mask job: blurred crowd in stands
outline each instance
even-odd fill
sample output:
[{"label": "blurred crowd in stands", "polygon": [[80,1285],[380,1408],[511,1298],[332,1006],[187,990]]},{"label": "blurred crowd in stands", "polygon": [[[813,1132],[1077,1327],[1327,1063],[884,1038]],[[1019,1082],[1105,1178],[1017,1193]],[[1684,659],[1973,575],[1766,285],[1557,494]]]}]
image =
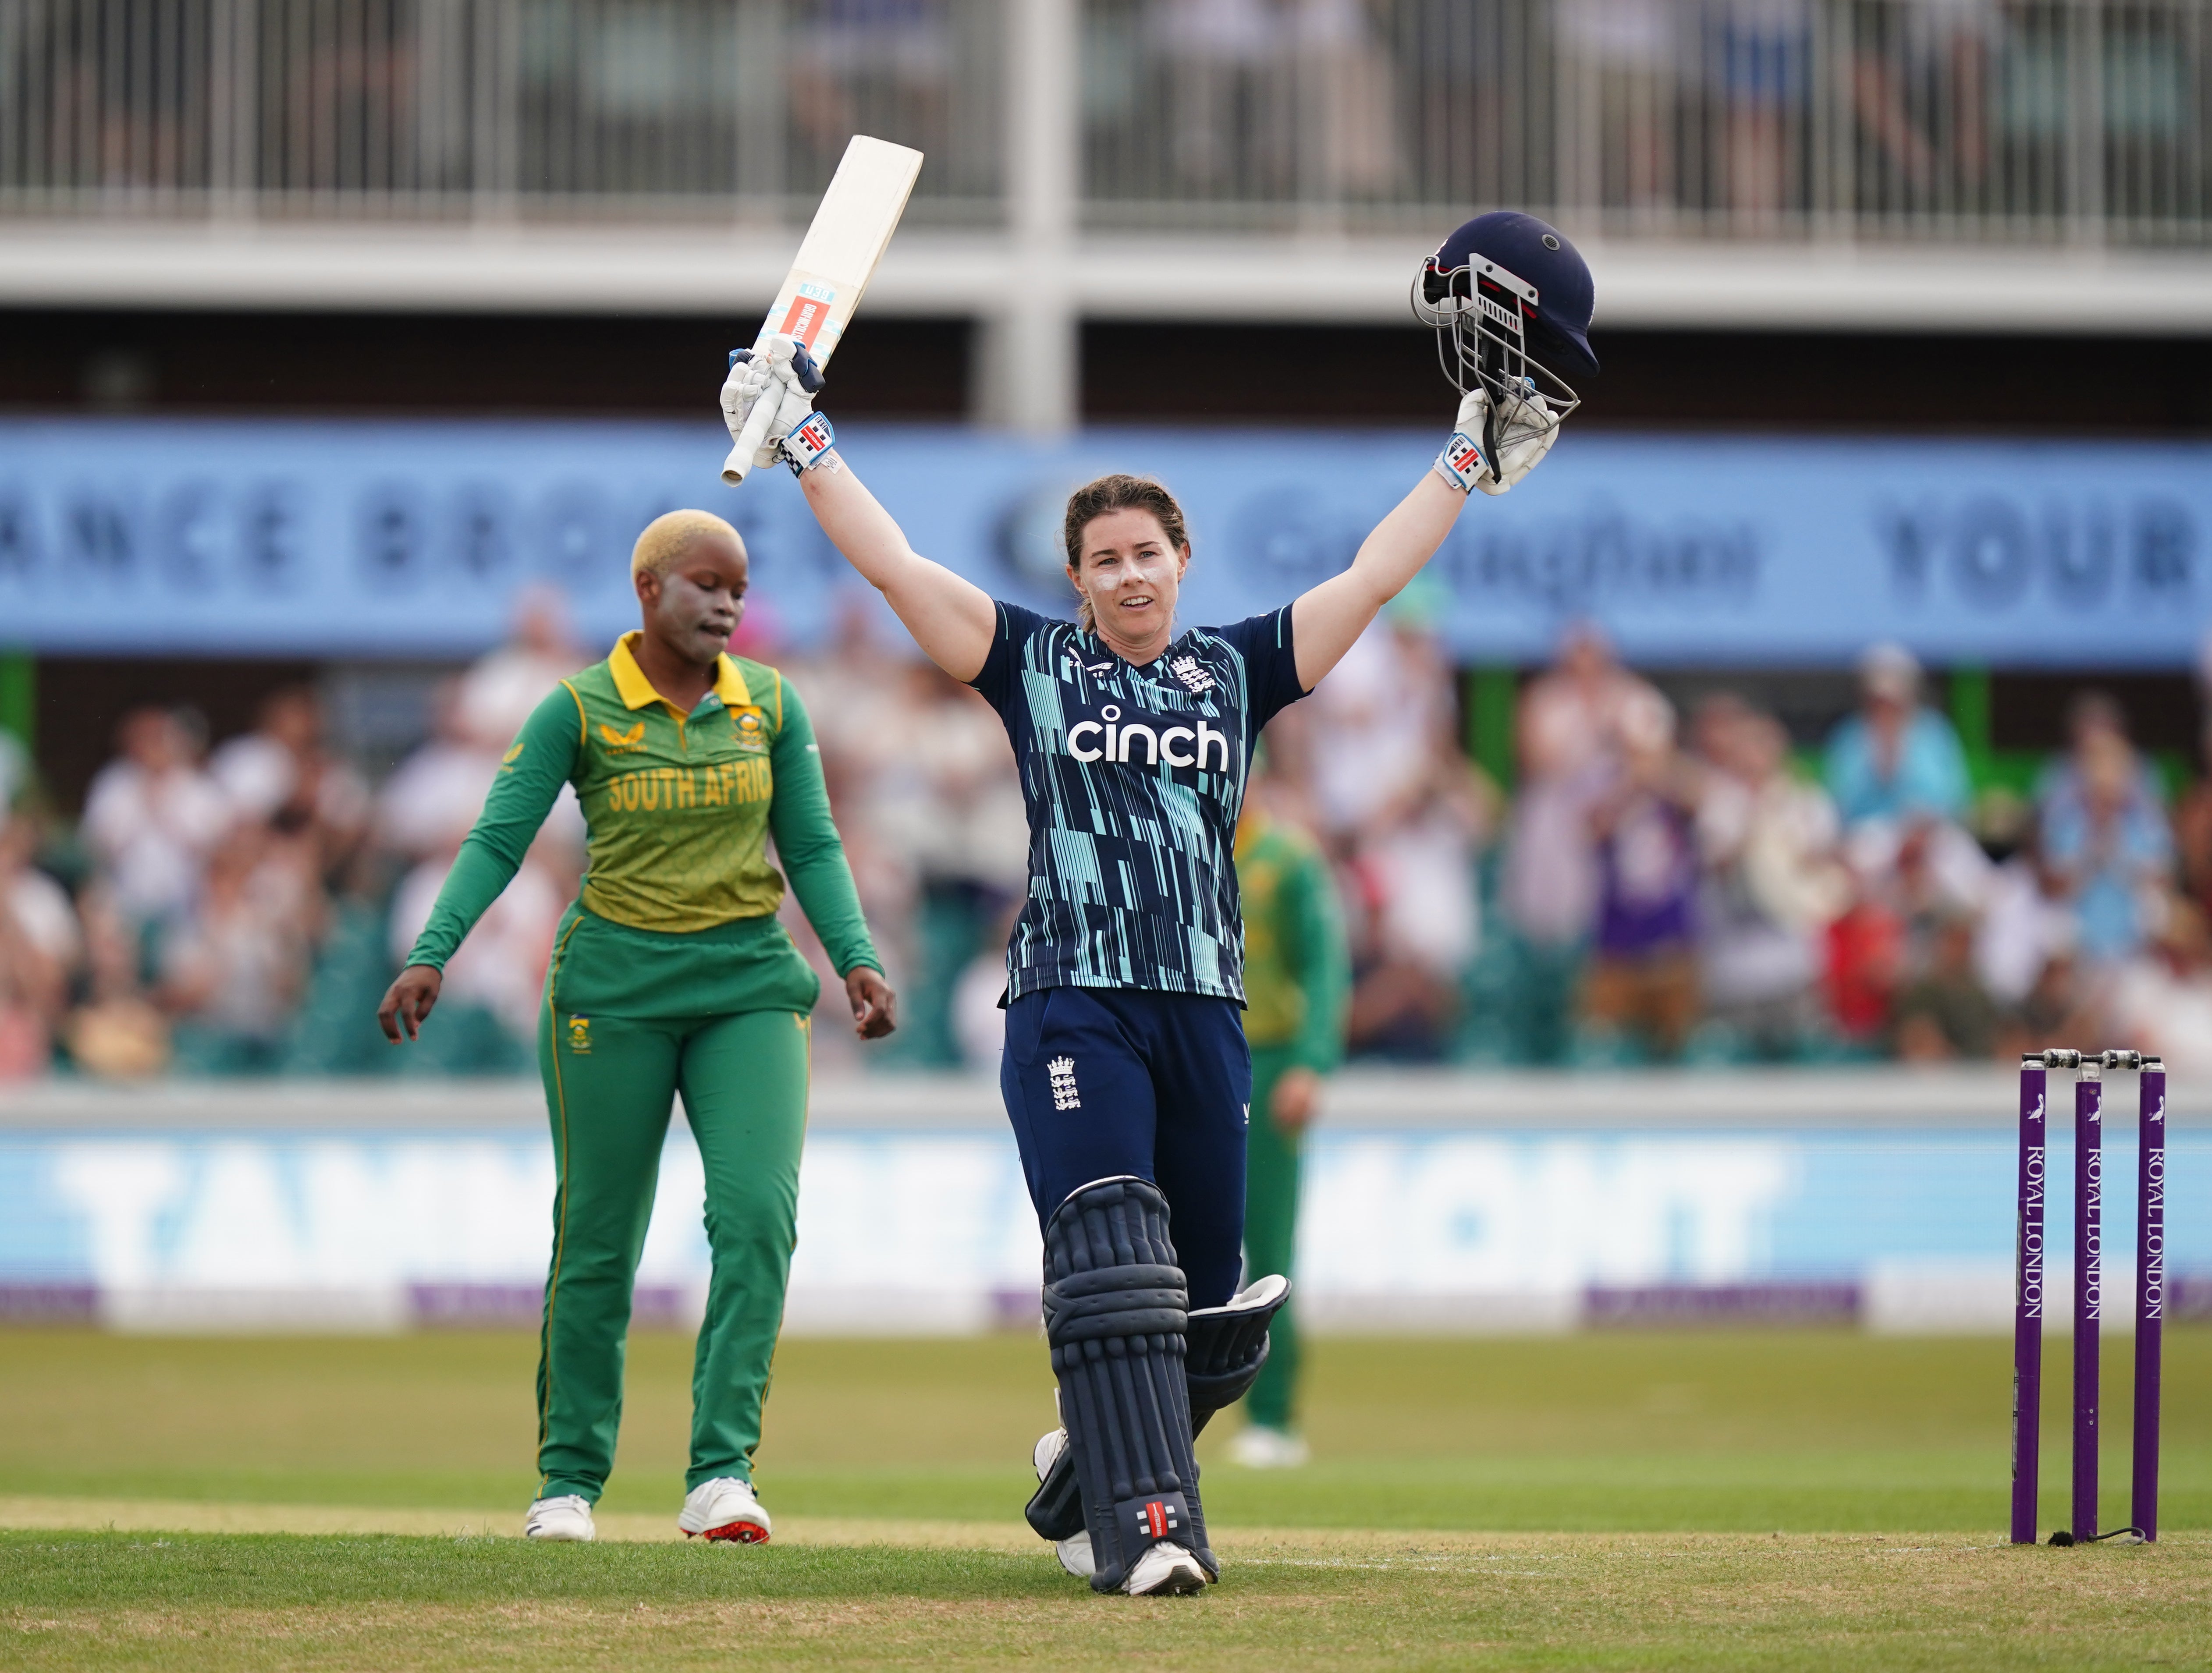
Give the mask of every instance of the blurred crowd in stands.
[{"label": "blurred crowd in stands", "polygon": [[[2066,743],[2019,795],[1974,782],[1966,750],[1905,650],[1875,646],[1859,665],[1857,707],[1815,748],[1795,748],[1780,719],[1725,689],[1706,690],[1684,714],[1588,627],[1569,631],[1553,664],[1518,687],[1510,787],[1469,760],[1460,682],[1419,586],[1398,601],[1314,695],[1270,727],[1262,766],[1270,806],[1309,825],[1334,859],[1355,955],[1352,1051],[1387,1060],[1609,1066],[1998,1058],[2030,1045],[2122,1043],[2164,1052],[2182,1074],[2212,1072],[2212,783],[2147,757],[2112,697],[2086,688],[2072,699]],[[385,1047],[371,1020],[522,719],[559,677],[587,662],[552,597],[531,596],[510,643],[437,688],[429,736],[378,785],[329,747],[316,692],[295,686],[269,694],[252,730],[213,743],[192,711],[151,706],[129,712],[73,823],[50,807],[26,750],[0,732],[0,1080],[40,1075],[502,1073],[530,1069],[544,965],[585,861],[581,815],[566,793],[519,876],[450,965],[440,1014],[415,1048]],[[806,694],[858,887],[903,1000],[901,1034],[872,1060],[911,1068],[995,1065],[1000,953],[1026,876],[1023,808],[999,721],[974,695],[905,652],[870,597],[853,599],[824,645],[802,654],[755,642]],[[826,1059],[858,1057],[844,1027],[817,1032]],[[789,905],[785,915],[811,958],[821,953]]]}]

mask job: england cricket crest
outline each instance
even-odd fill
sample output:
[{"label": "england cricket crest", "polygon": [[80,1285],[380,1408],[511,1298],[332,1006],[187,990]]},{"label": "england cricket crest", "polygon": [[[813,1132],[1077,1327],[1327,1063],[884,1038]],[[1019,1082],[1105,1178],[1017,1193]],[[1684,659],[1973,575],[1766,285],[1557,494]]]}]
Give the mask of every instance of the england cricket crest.
[{"label": "england cricket crest", "polygon": [[1055,1110],[1066,1111],[1080,1108],[1080,1100],[1076,1084],[1073,1058],[1062,1056],[1049,1060],[1047,1065],[1048,1079]]},{"label": "england cricket crest", "polygon": [[1217,682],[1212,673],[1192,655],[1187,654],[1170,660],[1170,670],[1193,694],[1200,694],[1216,688]]}]

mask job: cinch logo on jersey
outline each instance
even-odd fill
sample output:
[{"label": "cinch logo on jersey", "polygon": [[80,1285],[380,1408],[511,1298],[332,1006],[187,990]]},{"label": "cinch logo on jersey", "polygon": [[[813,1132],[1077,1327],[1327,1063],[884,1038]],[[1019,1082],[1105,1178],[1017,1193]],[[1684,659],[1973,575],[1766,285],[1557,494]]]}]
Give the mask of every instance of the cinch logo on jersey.
[{"label": "cinch logo on jersey", "polygon": [[622,812],[669,811],[771,799],[772,779],[769,759],[763,758],[724,762],[698,768],[655,767],[616,775],[605,785],[609,807]]},{"label": "cinch logo on jersey", "polygon": [[1142,763],[1229,773],[1231,761],[1229,735],[1200,718],[1192,726],[1150,723],[1161,718],[1123,722],[1121,706],[1109,704],[1099,710],[1100,720],[1082,720],[1066,730],[1067,753],[1077,761],[1132,764],[1138,751],[1142,751]]}]

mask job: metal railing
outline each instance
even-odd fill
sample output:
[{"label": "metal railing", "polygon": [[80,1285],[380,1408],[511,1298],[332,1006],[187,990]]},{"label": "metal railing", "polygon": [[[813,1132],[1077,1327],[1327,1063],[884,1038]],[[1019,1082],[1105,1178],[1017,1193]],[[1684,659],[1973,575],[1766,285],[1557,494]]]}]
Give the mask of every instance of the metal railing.
[{"label": "metal railing", "polygon": [[1086,213],[1094,224],[1282,227],[1433,224],[1437,207],[1504,204],[1548,208],[1569,225],[1615,234],[2203,243],[2208,233],[2212,9],[2207,0],[1089,0],[1085,9]]},{"label": "metal railing", "polygon": [[878,0],[865,6],[788,0],[0,0],[0,213],[66,215],[450,218],[804,219],[854,130],[912,143],[929,154],[912,206],[921,219],[992,221],[1000,213],[1002,135],[1001,0]]},{"label": "metal railing", "polygon": [[2203,245],[2212,217],[2212,0],[0,0],[0,215],[787,221],[805,216],[851,131],[877,132],[927,151],[914,213],[944,223],[991,224],[1001,218],[1006,157],[1034,139],[1010,130],[1005,44],[1014,5],[1075,5],[1081,41],[1055,108],[1081,129],[1083,218],[1091,227],[1310,231],[1436,226],[1481,206],[1521,204],[1611,235]]}]

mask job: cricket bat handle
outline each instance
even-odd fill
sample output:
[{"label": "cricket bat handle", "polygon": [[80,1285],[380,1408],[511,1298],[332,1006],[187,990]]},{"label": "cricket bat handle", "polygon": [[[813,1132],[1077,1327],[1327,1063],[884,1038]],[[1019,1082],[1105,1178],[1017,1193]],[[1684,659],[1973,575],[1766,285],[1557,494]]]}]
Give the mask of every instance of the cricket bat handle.
[{"label": "cricket bat handle", "polygon": [[744,425],[722,468],[721,477],[726,484],[735,487],[742,483],[752,469],[756,455],[767,439],[769,430],[781,403],[782,390],[780,385],[772,382],[756,400]]}]

